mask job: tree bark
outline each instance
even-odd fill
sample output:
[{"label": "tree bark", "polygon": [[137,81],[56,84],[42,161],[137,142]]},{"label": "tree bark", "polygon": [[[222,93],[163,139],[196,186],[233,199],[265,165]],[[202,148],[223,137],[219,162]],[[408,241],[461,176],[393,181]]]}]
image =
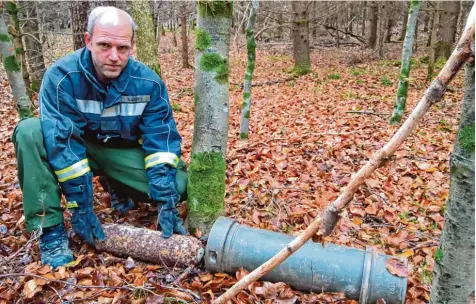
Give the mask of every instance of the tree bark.
[{"label": "tree bark", "polygon": [[226,165],[225,160],[228,135],[229,116],[229,50],[231,23],[233,8],[233,1],[201,1],[197,3],[198,9],[195,48],[195,118],[192,151],[192,158],[189,170],[188,197],[187,203],[188,213],[187,220],[189,229],[192,233],[198,228],[202,234],[208,234],[214,222],[224,212],[225,176]]},{"label": "tree bark", "polygon": [[161,77],[161,67],[159,62],[158,49],[155,37],[152,16],[149,3],[147,0],[138,0],[136,1],[131,1],[131,12],[134,19],[138,26],[135,37],[136,47],[137,59],[145,64]]},{"label": "tree bark", "polygon": [[384,147],[375,153],[365,166],[360,169],[354,176],[343,192],[327,209],[322,219],[318,217],[296,238],[288,244],[276,255],[244,277],[231,288],[217,299],[213,304],[223,304],[230,300],[242,290],[250,284],[268,273],[295,252],[313,236],[321,228],[320,235],[325,236],[329,235],[337,223],[339,211],[352,200],[353,196],[357,190],[369,176],[391,156],[411,133],[423,116],[433,104],[441,99],[446,87],[466,61],[474,54],[474,25],[474,20],[476,13],[476,9],[473,5],[468,22],[468,24],[456,48],[438,76],[427,90],[417,106],[410,116]]},{"label": "tree bark", "polygon": [[433,78],[434,67],[436,59],[437,37],[438,27],[439,29],[440,23],[440,2],[436,2],[435,4],[435,8],[433,12],[433,20],[431,33],[430,37],[429,56],[429,60],[427,72],[426,83],[430,82]]},{"label": "tree bark", "polygon": [[378,42],[376,48],[378,52],[379,57],[382,58],[384,57],[385,49],[384,44],[385,46],[385,39],[387,30],[388,16],[388,7],[389,3],[385,2],[379,2],[379,25]]},{"label": "tree bark", "polygon": [[31,96],[30,85],[30,77],[26,61],[26,54],[23,46],[22,35],[22,29],[21,31],[18,15],[18,7],[15,1],[6,1],[6,8],[9,18],[9,27],[8,31],[12,39],[16,60],[20,63],[20,67],[24,83],[27,89],[28,96],[32,97]]},{"label": "tree bark", "polygon": [[[387,43],[391,42],[392,33],[392,29],[394,25],[395,21],[392,15],[393,14],[387,14],[388,16],[386,31],[384,42],[388,42]],[[387,11],[392,11],[394,8],[395,10],[395,3],[393,2],[387,2]]]},{"label": "tree bark", "polygon": [[138,260],[170,266],[186,267],[197,264],[203,258],[204,250],[201,241],[191,236],[186,236],[174,234],[169,238],[164,239],[161,232],[148,229],[116,224],[107,224],[102,226],[106,236],[105,241],[96,241],[95,244],[96,249],[110,253],[118,256],[127,257],[131,257]]},{"label": "tree bark", "polygon": [[439,28],[437,32],[437,38],[435,54],[436,59],[443,57],[447,59],[451,54],[451,53],[455,39],[456,29],[460,7],[460,1],[442,1],[441,6]]},{"label": "tree bark", "polygon": [[293,16],[292,38],[293,42],[293,56],[295,63],[294,72],[299,75],[303,75],[309,73],[311,70],[310,59],[309,36],[309,32],[308,9],[310,5],[310,1],[294,1],[290,4],[292,4]]},{"label": "tree bark", "polygon": [[406,103],[408,88],[408,80],[411,66],[410,61],[412,54],[413,39],[415,35],[415,30],[417,22],[420,5],[420,0],[412,0],[410,6],[408,13],[408,18],[407,31],[403,45],[402,51],[401,68],[398,87],[397,94],[391,119],[389,123],[394,125],[399,124],[404,113]]},{"label": "tree bark", "polygon": [[44,59],[43,50],[43,46],[40,39],[39,26],[39,20],[37,12],[38,1],[24,1],[22,5],[21,15],[26,19],[23,29],[23,36],[31,82],[30,86],[33,91],[38,92],[40,87],[43,75],[46,69]]},{"label": "tree bark", "polygon": [[376,46],[377,39],[378,19],[378,2],[372,2],[374,1],[370,2],[368,6],[370,10],[368,16],[370,20],[370,24],[369,33],[367,40],[367,48],[372,48],[373,50]]},{"label": "tree bark", "polygon": [[190,68],[190,66],[188,56],[188,47],[187,26],[187,18],[186,3],[182,3],[180,7],[180,20],[181,32],[182,54],[182,67],[185,68]]},{"label": "tree bark", "polygon": [[6,24],[3,15],[0,13],[0,49],[3,66],[6,71],[9,82],[15,102],[18,113],[21,118],[33,117],[34,108],[27,93],[25,83],[22,76],[20,63],[17,60],[13,52],[14,48],[9,37]]},{"label": "tree bark", "polygon": [[250,11],[249,19],[246,28],[247,57],[247,64],[246,71],[244,79],[243,100],[241,116],[240,137],[242,139],[247,139],[249,132],[249,123],[251,104],[251,95],[252,79],[255,66],[256,54],[256,44],[254,38],[254,29],[256,20],[256,16],[259,4],[258,0],[252,0],[252,5]]},{"label": "tree bark", "polygon": [[397,40],[399,41],[403,41],[406,35],[407,29],[406,27],[408,23],[408,18],[409,16],[407,12],[404,13],[404,18],[402,24],[402,26],[399,39]]},{"label": "tree bark", "polygon": [[461,114],[460,126],[450,165],[451,178],[450,189],[445,216],[445,221],[439,247],[435,256],[435,262],[433,282],[431,290],[430,304],[445,303],[471,303],[474,291],[475,259],[475,165],[474,161],[475,157],[475,74],[474,61],[466,65],[466,87]]},{"label": "tree bark", "polygon": [[89,5],[89,1],[72,1],[71,4],[72,26],[73,36],[73,46],[75,51],[85,46],[84,38],[84,34],[87,30],[87,22]]}]

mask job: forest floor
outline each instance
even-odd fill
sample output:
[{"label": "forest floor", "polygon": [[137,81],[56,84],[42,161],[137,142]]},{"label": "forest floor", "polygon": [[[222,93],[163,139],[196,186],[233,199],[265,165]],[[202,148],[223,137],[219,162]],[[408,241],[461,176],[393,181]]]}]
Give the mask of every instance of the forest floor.
[{"label": "forest floor", "polygon": [[[356,48],[314,48],[311,55],[312,73],[288,81],[293,64],[290,45],[258,45],[253,83],[260,86],[253,87],[249,140],[239,140],[239,131],[242,91],[240,87],[246,66],[246,49],[231,51],[230,120],[226,180],[226,215],[245,225],[296,235],[333,201],[351,179],[351,175],[364,165],[371,155],[385,144],[398,128],[388,124],[395,97],[399,72],[400,43],[387,44],[387,59],[378,60]],[[6,76],[2,72],[0,118],[0,303],[58,303],[67,301],[77,303],[176,303],[185,302],[208,303],[234,284],[247,271],[241,270],[233,276],[221,273],[212,274],[196,268],[178,285],[170,284],[183,270],[148,264],[96,252],[75,237],[69,239],[77,260],[74,266],[53,271],[40,264],[38,245],[34,235],[26,233],[22,205],[22,197],[17,178],[15,154],[10,137],[18,120]],[[441,102],[433,106],[422,122],[386,165],[372,174],[342,213],[342,217],[332,235],[326,238],[327,242],[363,249],[372,245],[380,252],[408,258],[409,268],[407,303],[424,303],[428,301],[436,248],[444,221],[443,215],[449,190],[449,161],[458,126],[463,89],[463,77],[461,72]],[[160,61],[180,134],[183,138],[183,160],[190,163],[194,115],[194,73],[192,69],[182,69],[180,49],[171,45],[171,36],[166,36],[162,41]],[[257,282],[239,294],[236,303],[358,303],[347,299],[340,293],[310,294],[297,291],[282,283]],[[122,218],[111,211],[107,195],[96,180],[95,185],[96,212],[103,223],[117,222],[155,229],[156,209],[146,204]],[[426,65],[423,58],[424,52],[418,52],[411,73],[407,112],[412,110],[425,91]],[[374,114],[355,114],[347,111],[368,111]],[[283,80],[273,85],[265,82]],[[189,60],[193,64],[193,50]]]}]

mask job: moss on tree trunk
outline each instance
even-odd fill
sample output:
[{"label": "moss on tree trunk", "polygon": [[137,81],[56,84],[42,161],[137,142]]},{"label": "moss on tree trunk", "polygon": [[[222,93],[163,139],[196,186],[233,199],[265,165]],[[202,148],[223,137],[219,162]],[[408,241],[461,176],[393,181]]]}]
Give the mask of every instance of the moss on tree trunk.
[{"label": "moss on tree trunk", "polygon": [[34,107],[26,91],[26,86],[22,76],[20,64],[13,53],[13,47],[9,36],[7,32],[7,27],[2,15],[0,15],[0,51],[3,61],[3,65],[6,71],[7,75],[15,102],[16,108],[20,117],[23,118],[33,117]]},{"label": "moss on tree trunk", "polygon": [[188,197],[188,227],[191,232],[198,228],[204,235],[208,233],[216,218],[223,214],[224,206],[225,182],[225,160],[228,135],[229,113],[229,47],[231,20],[233,8],[233,3],[229,1],[198,1],[198,13],[195,52],[195,117],[192,154],[192,159],[189,170]]},{"label": "moss on tree trunk", "polygon": [[390,120],[390,124],[400,124],[405,108],[408,90],[408,81],[411,65],[412,48],[415,34],[415,31],[420,4],[420,0],[412,0],[411,3],[408,14],[409,15],[408,19],[407,31],[403,45],[402,52],[402,63],[396,100],[395,99],[394,109]]},{"label": "moss on tree trunk", "polygon": [[187,192],[188,199],[187,203],[188,209],[188,221],[192,234],[196,228],[205,233],[209,231],[217,217],[223,214],[224,206],[225,180],[225,176],[226,164],[222,154],[215,152],[193,154],[189,169],[189,180]]},{"label": "moss on tree trunk", "polygon": [[451,160],[450,167],[451,176],[450,183],[450,189],[445,216],[445,222],[442,234],[440,238],[440,245],[435,256],[435,262],[433,283],[430,301],[431,304],[450,303],[470,303],[474,292],[475,250],[475,168],[475,81],[474,62],[467,64],[466,77],[466,89],[462,109],[460,127]]}]

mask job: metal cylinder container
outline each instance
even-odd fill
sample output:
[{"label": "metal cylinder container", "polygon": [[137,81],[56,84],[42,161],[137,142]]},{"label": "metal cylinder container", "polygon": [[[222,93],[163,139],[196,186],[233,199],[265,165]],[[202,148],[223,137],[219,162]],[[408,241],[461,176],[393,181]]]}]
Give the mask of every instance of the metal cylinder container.
[{"label": "metal cylinder container", "polygon": [[[384,299],[387,304],[404,302],[406,292],[407,278],[397,277],[388,272],[386,268],[386,262],[391,256],[378,253],[372,248],[364,250],[326,243],[324,248],[320,243],[309,241],[280,265],[264,276],[263,280],[273,282],[283,282],[296,289],[309,292],[343,292],[348,299],[359,300],[359,304],[367,304],[374,303],[379,299]],[[241,267],[251,272],[272,257],[295,238],[286,234],[248,227],[241,225],[234,220],[221,216],[215,223],[210,232],[205,253],[205,265],[207,270],[211,272],[223,272],[233,274]],[[407,266],[406,259],[401,259]]]}]

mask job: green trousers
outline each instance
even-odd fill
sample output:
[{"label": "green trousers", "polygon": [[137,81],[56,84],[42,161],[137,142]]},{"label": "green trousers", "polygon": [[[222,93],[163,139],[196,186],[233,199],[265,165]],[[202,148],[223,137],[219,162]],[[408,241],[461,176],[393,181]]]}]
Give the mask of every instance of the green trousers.
[{"label": "green trousers", "polygon": [[[27,230],[31,232],[41,226],[45,228],[56,225],[63,222],[63,210],[61,206],[61,191],[53,169],[48,162],[39,118],[28,118],[19,122],[14,131],[12,139],[15,149],[18,167],[18,177],[23,196],[23,204]],[[144,162],[144,152],[141,147],[117,148],[112,148],[97,143],[87,142],[87,156],[91,170],[95,175],[106,176],[113,181],[113,185],[120,186],[121,192],[136,201],[148,201],[149,185],[149,180],[146,174]],[[182,201],[186,196],[187,182],[188,178],[185,163],[180,159],[176,177],[178,191]]]}]

